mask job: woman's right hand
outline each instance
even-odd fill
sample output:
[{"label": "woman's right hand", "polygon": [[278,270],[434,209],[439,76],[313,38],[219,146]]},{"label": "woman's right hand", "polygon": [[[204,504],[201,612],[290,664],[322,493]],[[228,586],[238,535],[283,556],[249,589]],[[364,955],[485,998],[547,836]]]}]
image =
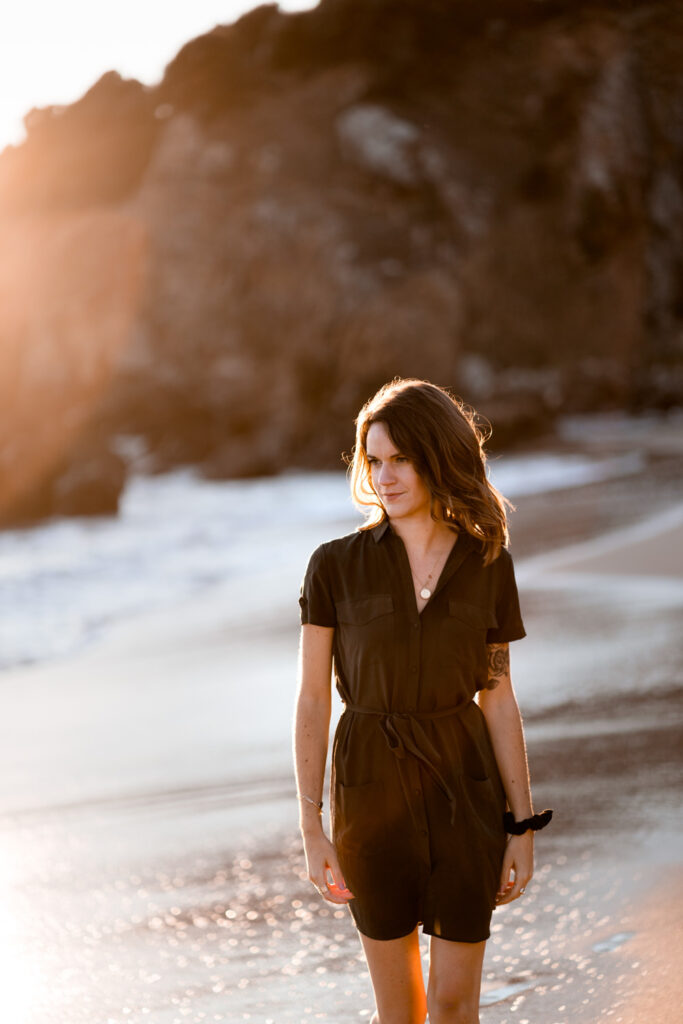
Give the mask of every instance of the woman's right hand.
[{"label": "woman's right hand", "polygon": [[[323,898],[330,903],[339,904],[345,904],[355,897],[347,887],[340,868],[336,852],[333,845],[325,835],[321,828],[313,834],[304,835],[304,846],[308,877]],[[331,882],[327,879],[331,875]]]}]

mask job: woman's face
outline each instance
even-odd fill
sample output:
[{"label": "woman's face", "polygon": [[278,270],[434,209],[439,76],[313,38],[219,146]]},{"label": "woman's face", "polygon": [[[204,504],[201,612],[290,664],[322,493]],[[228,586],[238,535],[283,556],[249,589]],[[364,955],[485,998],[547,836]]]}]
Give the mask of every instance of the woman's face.
[{"label": "woman's face", "polygon": [[430,492],[417,472],[411,460],[397,449],[390,438],[385,422],[375,422],[370,425],[366,439],[366,449],[370,472],[370,481],[388,515],[392,519],[422,513],[429,515],[430,505]]}]

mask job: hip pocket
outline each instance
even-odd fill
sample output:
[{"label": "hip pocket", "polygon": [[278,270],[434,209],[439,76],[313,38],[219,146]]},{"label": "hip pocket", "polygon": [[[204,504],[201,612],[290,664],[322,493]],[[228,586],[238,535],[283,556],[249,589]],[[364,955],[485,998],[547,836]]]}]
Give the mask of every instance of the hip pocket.
[{"label": "hip pocket", "polygon": [[336,783],[332,819],[333,842],[339,849],[360,853],[372,853],[387,849],[391,844],[390,830],[384,805],[384,784],[379,781],[370,781],[362,784],[346,785],[340,781]]},{"label": "hip pocket", "polygon": [[485,837],[490,840],[494,839],[504,844],[506,835],[503,823],[503,816],[505,808],[505,798],[500,793],[492,778],[478,779],[463,775],[463,786],[470,809],[471,815]]}]

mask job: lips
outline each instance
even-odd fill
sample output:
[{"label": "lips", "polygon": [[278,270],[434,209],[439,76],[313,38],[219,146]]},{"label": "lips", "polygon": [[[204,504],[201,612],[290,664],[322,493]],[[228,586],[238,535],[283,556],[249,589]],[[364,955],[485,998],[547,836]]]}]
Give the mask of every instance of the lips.
[{"label": "lips", "polygon": [[399,497],[400,497],[402,492],[398,492],[400,493],[390,494],[385,494],[383,495],[384,499],[393,499]]}]

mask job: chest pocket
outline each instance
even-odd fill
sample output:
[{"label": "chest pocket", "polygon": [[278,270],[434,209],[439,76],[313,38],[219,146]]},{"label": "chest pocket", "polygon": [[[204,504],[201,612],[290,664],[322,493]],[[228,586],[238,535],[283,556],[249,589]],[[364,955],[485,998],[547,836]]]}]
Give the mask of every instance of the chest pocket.
[{"label": "chest pocket", "polygon": [[336,602],[336,610],[338,622],[361,626],[378,618],[392,613],[394,609],[393,596],[389,594],[376,594],[360,598]]},{"label": "chest pocket", "polygon": [[456,621],[456,629],[458,625],[464,629],[485,630],[496,627],[498,623],[495,613],[490,609],[477,606],[455,599],[449,599],[449,617]]}]

